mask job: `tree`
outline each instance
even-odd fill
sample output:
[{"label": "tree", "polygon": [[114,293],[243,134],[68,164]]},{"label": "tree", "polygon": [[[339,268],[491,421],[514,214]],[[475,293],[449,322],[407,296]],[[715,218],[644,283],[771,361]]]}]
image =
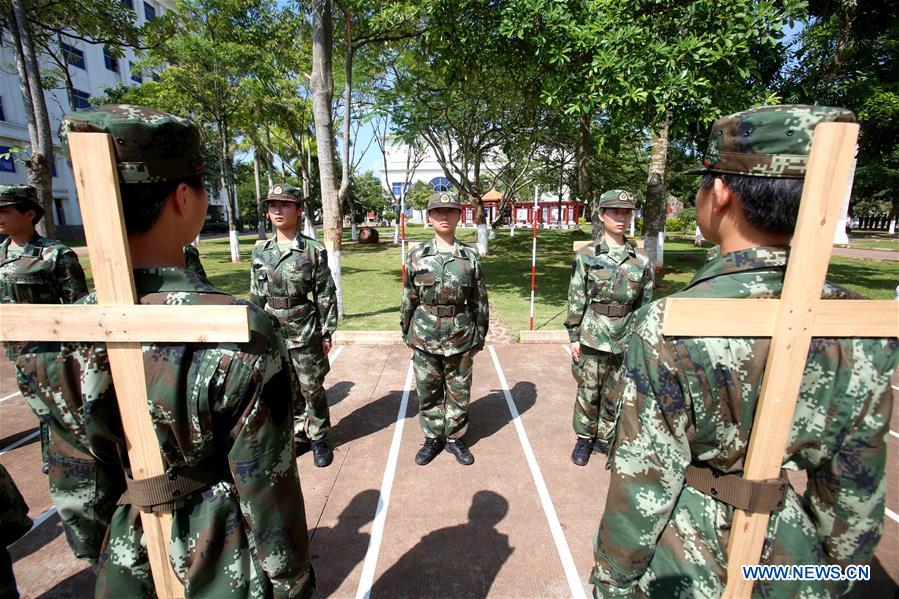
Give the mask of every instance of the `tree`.
[{"label": "tree", "polygon": [[367,213],[372,212],[378,215],[391,206],[392,196],[384,189],[379,180],[370,170],[364,173],[352,175],[350,186],[350,194],[357,209],[355,216],[357,224],[363,222]]},{"label": "tree", "polygon": [[433,189],[429,184],[422,181],[417,181],[410,188],[406,195],[406,201],[408,206],[415,209],[420,210],[425,210],[431,197],[434,193]]},{"label": "tree", "polygon": [[[0,26],[11,32],[20,90],[24,102],[29,135],[30,151],[24,160],[29,184],[35,188],[40,202],[48,216],[38,224],[38,230],[45,236],[53,236],[52,169],[54,158],[50,119],[44,95],[46,73],[41,72],[39,58],[42,53],[58,64],[63,74],[67,75],[67,65],[61,49],[62,36],[90,43],[104,43],[114,48],[123,45],[137,45],[140,30],[133,23],[132,13],[118,0],[93,0],[89,10],[78,10],[70,4],[51,0],[34,0],[27,3],[23,0],[10,0],[0,12]],[[74,106],[70,78],[65,76],[70,100],[70,106]]]},{"label": "tree", "polygon": [[[401,214],[405,205],[408,201],[408,191],[415,173],[425,156],[424,144],[416,139],[412,144],[406,144],[405,167],[399,195],[394,192],[393,185],[394,181],[385,180],[385,184],[397,214]],[[388,171],[388,144],[393,141],[388,139],[389,115],[374,118],[375,137],[381,152],[385,176]],[[393,243],[398,244],[400,240],[400,223],[398,218],[394,228],[394,236]]]},{"label": "tree", "polygon": [[720,114],[744,108],[748,104],[771,98],[767,88],[780,65],[782,29],[787,20],[798,13],[803,3],[798,0],[736,0],[724,4],[710,0],[684,3],[677,0],[596,1],[510,0],[507,4],[501,29],[505,35],[530,45],[544,75],[541,81],[542,101],[569,114],[587,116],[598,115],[609,122],[613,132],[629,128],[647,129],[654,135],[644,210],[644,233],[647,251],[659,267],[662,259],[656,255],[657,241],[664,232],[667,150],[670,138],[687,132],[694,133]]}]

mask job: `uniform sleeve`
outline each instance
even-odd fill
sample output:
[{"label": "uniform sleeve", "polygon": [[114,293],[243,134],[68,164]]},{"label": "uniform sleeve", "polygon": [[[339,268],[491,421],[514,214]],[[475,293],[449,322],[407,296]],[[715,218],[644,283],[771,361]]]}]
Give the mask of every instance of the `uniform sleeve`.
[{"label": "uniform sleeve", "polygon": [[406,338],[413,316],[420,302],[418,294],[413,283],[414,273],[410,253],[406,258],[406,279],[403,288],[403,295],[401,303],[401,329],[404,340]]},{"label": "uniform sleeve", "polygon": [[475,318],[476,334],[476,342],[475,347],[482,348],[486,338],[489,327],[489,305],[483,270],[481,264],[480,258],[478,256],[475,260],[473,276],[475,277],[474,285],[467,301],[467,306]]},{"label": "uniform sleeve", "polygon": [[330,337],[336,329],[338,320],[338,307],[336,293],[336,287],[328,263],[327,250],[320,250],[316,266],[314,299],[319,313],[322,330],[321,334],[326,337]]},{"label": "uniform sleeve", "polygon": [[185,266],[187,270],[196,274],[204,279],[208,280],[207,274],[202,264],[198,250],[192,245],[189,244],[184,246]]},{"label": "uniform sleeve", "polygon": [[257,256],[255,250],[251,262],[250,275],[251,279],[250,284],[250,302],[260,308],[264,308],[266,304],[266,298],[260,285],[257,278],[257,272],[253,265],[256,263]]},{"label": "uniform sleeve", "polygon": [[583,317],[588,304],[586,294],[586,275],[583,263],[579,255],[576,254],[572,265],[572,269],[568,292],[568,313],[564,324],[568,332],[569,338],[572,343],[578,342],[580,337],[580,328]]},{"label": "uniform sleeve", "polygon": [[651,302],[653,293],[655,269],[652,264],[651,260],[647,260],[642,279],[643,283],[643,287],[639,307],[641,307]]},{"label": "uniform sleeve", "polygon": [[809,511],[824,549],[829,558],[841,566],[869,563],[881,536],[884,522],[887,445],[892,399],[889,379],[899,360],[899,347],[895,340],[887,341],[853,340],[859,346],[858,359],[871,360],[865,367],[879,373],[878,383],[869,393],[857,419],[847,430],[847,434],[835,455],[823,467],[810,471],[804,504]]},{"label": "uniform sleeve", "polygon": [[88,293],[84,271],[74,251],[68,250],[61,253],[56,261],[54,277],[57,286],[58,294],[63,303],[70,304],[74,303]]},{"label": "uniform sleeve", "polygon": [[634,334],[631,338],[623,364],[615,376],[624,378],[622,405],[610,460],[611,478],[604,514],[596,537],[594,552],[595,562],[591,577],[596,595],[602,597],[633,596],[637,582],[646,570],[654,554],[659,537],[667,524],[676,501],[682,489],[691,454],[686,433],[688,420],[684,394],[677,378],[673,357],[658,354],[656,349]]},{"label": "uniform sleeve", "polygon": [[266,353],[258,357],[250,373],[249,388],[244,377],[230,376],[228,381],[236,386],[225,391],[225,396],[243,394],[242,408],[236,425],[231,432],[233,443],[228,453],[228,461],[238,493],[240,507],[260,563],[273,586],[275,597],[309,596],[314,585],[308,550],[308,536],[303,498],[298,475],[292,440],[292,406],[290,394],[283,391],[289,387],[287,364],[274,342]]}]

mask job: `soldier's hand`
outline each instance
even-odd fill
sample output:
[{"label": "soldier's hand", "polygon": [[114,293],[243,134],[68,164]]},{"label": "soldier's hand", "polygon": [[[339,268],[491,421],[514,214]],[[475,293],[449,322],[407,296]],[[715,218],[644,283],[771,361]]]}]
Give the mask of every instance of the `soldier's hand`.
[{"label": "soldier's hand", "polygon": [[332,345],[330,338],[327,338],[322,340],[322,350],[325,357],[327,357],[331,349]]},{"label": "soldier's hand", "polygon": [[571,343],[570,350],[571,348],[572,357],[575,362],[579,362],[581,354],[581,348],[579,342]]}]

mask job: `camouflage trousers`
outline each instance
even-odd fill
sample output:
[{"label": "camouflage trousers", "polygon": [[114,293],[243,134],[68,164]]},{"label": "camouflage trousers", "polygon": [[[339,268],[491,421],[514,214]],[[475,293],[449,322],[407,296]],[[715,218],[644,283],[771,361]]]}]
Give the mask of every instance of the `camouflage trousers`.
[{"label": "camouflage trousers", "polygon": [[294,417],[294,440],[319,440],[324,438],[331,426],[328,403],[323,385],[325,377],[330,370],[329,362],[319,344],[290,349],[289,355],[299,389],[295,392]]},{"label": "camouflage trousers", "polygon": [[28,507],[12,479],[4,467],[0,464],[0,598],[18,598],[18,594],[10,556],[7,547],[28,531],[32,522],[27,514]]},{"label": "camouflage trousers", "polygon": [[573,413],[573,428],[579,438],[610,441],[617,418],[617,400],[610,397],[606,382],[610,374],[621,364],[622,354],[612,354],[581,345],[581,355],[579,363],[572,361],[572,373],[578,384],[578,388]]},{"label": "camouflage trousers", "polygon": [[467,429],[468,421],[473,359],[471,350],[450,356],[437,355],[414,349],[412,359],[416,383],[416,389],[419,399],[419,418],[422,429],[426,438],[461,438]]}]

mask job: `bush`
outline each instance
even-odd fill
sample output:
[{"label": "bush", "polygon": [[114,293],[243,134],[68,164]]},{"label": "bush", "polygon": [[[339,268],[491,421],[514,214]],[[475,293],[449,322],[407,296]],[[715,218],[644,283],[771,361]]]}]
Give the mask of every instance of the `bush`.
[{"label": "bush", "polygon": [[392,212],[387,212],[383,214],[383,218],[389,221],[392,221],[397,218],[396,214]]}]

